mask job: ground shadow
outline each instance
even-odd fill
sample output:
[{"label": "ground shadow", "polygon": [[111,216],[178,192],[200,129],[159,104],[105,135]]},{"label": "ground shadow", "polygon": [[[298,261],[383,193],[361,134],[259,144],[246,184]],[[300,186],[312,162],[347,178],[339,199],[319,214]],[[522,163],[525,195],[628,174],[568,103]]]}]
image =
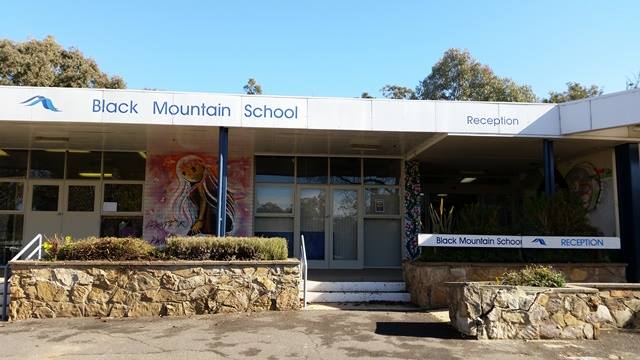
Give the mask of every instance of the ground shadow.
[{"label": "ground shadow", "polygon": [[446,339],[463,339],[461,334],[447,323],[443,322],[377,322],[375,333],[379,335],[394,336],[398,336]]}]

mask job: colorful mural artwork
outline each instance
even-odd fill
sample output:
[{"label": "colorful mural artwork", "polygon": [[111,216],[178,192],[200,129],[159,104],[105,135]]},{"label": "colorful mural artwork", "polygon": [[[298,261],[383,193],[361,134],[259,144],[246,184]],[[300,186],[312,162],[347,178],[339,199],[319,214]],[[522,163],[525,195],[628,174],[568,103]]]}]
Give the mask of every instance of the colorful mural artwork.
[{"label": "colorful mural artwork", "polygon": [[420,197],[421,189],[419,163],[415,161],[407,161],[405,164],[405,203],[406,211],[404,217],[404,237],[405,245],[403,248],[403,258],[414,259],[419,255],[418,238],[422,225],[421,218],[421,208]]},{"label": "colorful mural artwork", "polygon": [[569,187],[570,191],[580,197],[584,206],[588,211],[592,211],[596,209],[600,202],[603,190],[603,182],[607,179],[611,178],[612,174],[611,169],[599,168],[589,162],[583,162],[575,165],[567,172],[565,179]]},{"label": "colorful mural artwork", "polygon": [[[177,235],[194,235],[217,234],[217,209],[218,199],[217,158],[216,154],[192,153],[175,153],[164,155],[150,155],[147,162],[147,180],[145,197],[144,238],[156,245],[163,245],[167,237]],[[250,185],[251,175],[250,160],[247,158],[229,159],[227,203],[226,210],[227,215],[226,230],[229,235],[249,235],[251,216]]]}]

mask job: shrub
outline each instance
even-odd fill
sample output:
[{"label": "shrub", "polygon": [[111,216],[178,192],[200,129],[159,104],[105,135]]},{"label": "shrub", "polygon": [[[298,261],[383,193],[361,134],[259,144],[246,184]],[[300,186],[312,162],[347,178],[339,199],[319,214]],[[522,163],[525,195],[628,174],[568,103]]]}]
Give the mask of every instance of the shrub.
[{"label": "shrub", "polygon": [[528,266],[524,268],[516,271],[507,272],[497,279],[498,283],[504,285],[524,286],[547,287],[563,287],[566,283],[566,279],[564,275],[548,266]]},{"label": "shrub", "polygon": [[574,236],[600,236],[601,232],[595,227],[590,224],[587,216],[588,212],[583,205],[580,199],[566,191],[559,191],[550,197],[544,196],[528,199],[525,201],[524,212],[522,215],[522,232],[525,235]]},{"label": "shrub", "polygon": [[288,254],[286,238],[278,238],[241,237],[173,237],[168,239],[163,252],[166,258],[171,259],[196,260],[218,260],[222,261],[243,260],[282,260],[286,259]]},{"label": "shrub", "polygon": [[69,237],[64,240],[57,236],[54,236],[43,243],[44,257],[49,260],[107,260],[111,261],[132,260],[149,260],[157,257],[156,248],[144,240],[137,238],[114,238],[106,237],[102,238],[92,237],[73,242]]},{"label": "shrub", "polygon": [[496,206],[490,206],[477,203],[464,205],[458,214],[458,220],[456,226],[454,227],[455,233],[466,234],[476,234],[480,235],[497,234],[501,234],[505,229],[500,223],[500,209]]}]

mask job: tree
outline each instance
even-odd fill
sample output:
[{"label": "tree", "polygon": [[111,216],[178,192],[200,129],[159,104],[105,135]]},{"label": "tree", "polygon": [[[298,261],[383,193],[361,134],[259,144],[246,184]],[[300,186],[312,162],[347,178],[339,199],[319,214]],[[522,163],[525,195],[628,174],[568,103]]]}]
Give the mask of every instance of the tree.
[{"label": "tree", "polygon": [[360,97],[362,98],[369,99],[373,99],[374,97],[367,92],[363,92]]},{"label": "tree", "polygon": [[78,49],[71,47],[67,49],[58,44],[52,36],[48,36],[42,40],[29,40],[25,42],[15,42],[5,39],[0,40],[0,85],[59,87],[106,88],[122,89],[126,87],[124,80],[118,76],[110,76],[101,71],[93,59],[85,57]]},{"label": "tree", "polygon": [[603,91],[601,88],[596,85],[592,85],[589,87],[580,84],[576,82],[566,82],[567,90],[560,92],[549,92],[549,98],[543,100],[543,102],[548,103],[560,103],[592,97],[602,95]]},{"label": "tree", "polygon": [[250,78],[247,82],[247,84],[243,86],[243,88],[246,94],[251,95],[261,95],[262,93],[262,89],[261,85],[257,83],[257,82],[254,78]]},{"label": "tree", "polygon": [[636,73],[638,74],[633,75],[633,77],[631,78],[627,78],[626,87],[627,90],[636,89],[640,88],[640,72]]},{"label": "tree", "polygon": [[467,50],[449,49],[444,54],[442,58],[433,66],[429,75],[418,84],[416,91],[416,97],[420,99],[445,100],[505,101],[510,102],[533,102],[537,99],[530,86],[517,84],[511,79],[497,76],[491,68],[478,62]]},{"label": "tree", "polygon": [[397,85],[386,85],[380,90],[385,98],[396,99],[416,99],[416,95],[414,90],[410,88]]}]

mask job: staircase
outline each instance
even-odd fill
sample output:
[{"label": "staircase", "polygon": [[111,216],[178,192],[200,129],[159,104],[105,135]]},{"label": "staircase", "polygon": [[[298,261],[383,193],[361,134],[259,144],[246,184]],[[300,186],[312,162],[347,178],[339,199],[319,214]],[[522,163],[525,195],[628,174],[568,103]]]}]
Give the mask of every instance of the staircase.
[{"label": "staircase", "polygon": [[310,303],[369,303],[374,302],[397,303],[410,303],[410,294],[406,292],[405,283],[401,281],[318,281],[308,280],[307,285],[307,301]]}]

